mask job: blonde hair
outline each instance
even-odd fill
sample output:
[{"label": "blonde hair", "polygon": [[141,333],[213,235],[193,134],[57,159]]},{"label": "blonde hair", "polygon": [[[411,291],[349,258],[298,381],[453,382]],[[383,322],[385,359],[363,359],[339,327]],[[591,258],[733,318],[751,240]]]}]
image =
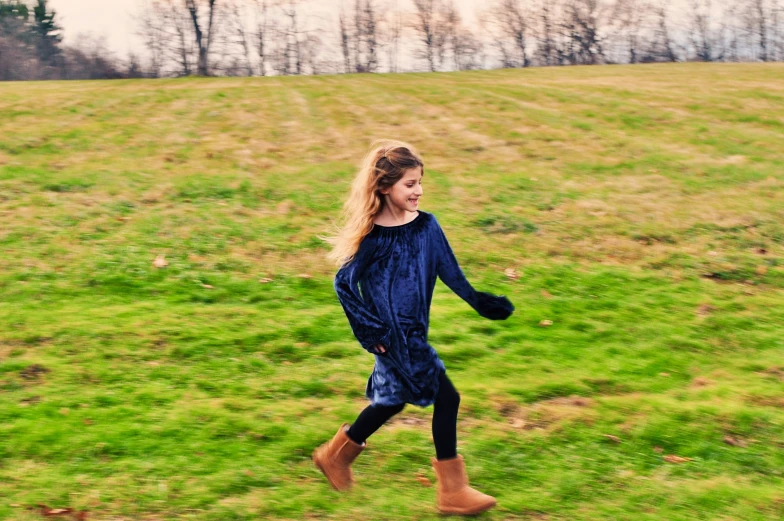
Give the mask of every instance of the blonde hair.
[{"label": "blonde hair", "polygon": [[337,232],[334,236],[318,237],[334,246],[326,257],[340,267],[349,263],[354,257],[363,239],[372,231],[375,217],[383,210],[384,200],[380,190],[389,188],[400,180],[408,169],[422,167],[422,175],[424,175],[424,165],[421,158],[413,147],[405,142],[393,140],[377,140],[372,143],[371,149],[364,158],[360,168],[351,185],[350,194],[343,206],[341,217],[342,225],[336,226]]}]

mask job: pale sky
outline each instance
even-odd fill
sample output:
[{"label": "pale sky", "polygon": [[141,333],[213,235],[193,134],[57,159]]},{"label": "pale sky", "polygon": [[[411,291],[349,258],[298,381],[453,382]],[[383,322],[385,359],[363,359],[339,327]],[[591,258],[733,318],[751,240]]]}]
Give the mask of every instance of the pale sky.
[{"label": "pale sky", "polygon": [[[134,34],[137,28],[133,16],[141,11],[141,6],[145,4],[145,0],[48,0],[49,6],[57,12],[56,18],[64,29],[64,39],[66,43],[75,43],[80,32],[90,32],[97,35],[104,35],[111,50],[115,52],[119,58],[127,58],[129,50],[133,50],[139,54],[145,54],[139,39]],[[487,9],[492,0],[455,0],[465,23],[469,26],[475,26],[478,12]],[[317,5],[319,10],[309,9],[308,13],[325,15],[336,20],[341,5],[353,5],[353,0],[311,0],[310,5]],[[413,11],[411,0],[381,0],[390,5],[398,5],[405,11]],[[669,4],[673,7],[676,20],[686,4],[686,0],[670,0]],[[723,2],[731,2],[735,0],[719,0],[713,2],[716,10],[716,4]],[[337,34],[337,24],[334,30]]]},{"label": "pale sky", "polygon": [[[89,32],[106,36],[108,45],[121,58],[126,58],[130,49],[141,52],[140,43],[134,35],[136,28],[132,15],[139,13],[144,0],[48,0],[48,4],[56,13],[56,18],[64,30],[64,42],[73,44],[80,32]],[[461,13],[467,22],[474,20],[477,7],[486,4],[484,0],[456,0],[456,4],[461,9]],[[342,3],[348,5],[348,0],[318,0],[318,5],[326,12],[338,13]],[[408,0],[398,0],[399,5],[408,7]]]}]

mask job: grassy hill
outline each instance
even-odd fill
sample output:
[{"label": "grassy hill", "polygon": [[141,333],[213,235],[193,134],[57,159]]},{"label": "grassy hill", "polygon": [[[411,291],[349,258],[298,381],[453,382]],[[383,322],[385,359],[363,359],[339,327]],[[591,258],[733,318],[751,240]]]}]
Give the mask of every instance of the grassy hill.
[{"label": "grassy hill", "polygon": [[518,309],[507,322],[485,321],[439,281],[433,303],[430,343],[439,351],[462,397],[458,439],[473,485],[500,501],[483,519],[590,520],[770,520],[784,516],[784,70],[783,64],[677,64],[388,75],[0,84],[0,519],[41,519],[31,505],[77,509],[98,520],[435,519],[430,410],[410,407],[376,434],[355,464],[356,489],[346,496],[332,491],[310,462],[310,452],[365,406],[363,391],[374,361],[355,340],[331,286],[336,268],[323,260],[327,248],[318,240],[337,215],[358,162],[372,138],[400,138],[416,144],[426,160],[422,209],[437,214],[473,287],[510,297]]}]

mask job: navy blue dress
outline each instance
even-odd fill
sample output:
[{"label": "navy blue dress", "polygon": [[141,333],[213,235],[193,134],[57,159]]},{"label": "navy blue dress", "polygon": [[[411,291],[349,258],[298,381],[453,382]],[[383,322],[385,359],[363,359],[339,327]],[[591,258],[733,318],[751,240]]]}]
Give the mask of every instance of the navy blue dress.
[{"label": "navy blue dress", "polygon": [[[445,367],[435,350],[427,341],[431,300],[437,277],[481,315],[489,319],[502,320],[511,315],[514,307],[507,297],[476,291],[467,280],[458,263],[443,231],[434,214],[420,210],[415,219],[403,225],[388,227],[375,224],[373,229],[363,240],[353,260],[339,269],[335,278],[334,287],[355,336],[363,348],[376,355],[375,366],[366,386],[366,397],[374,404],[387,406],[408,403],[424,407],[433,403],[438,392],[438,375]],[[387,352],[379,355],[372,348],[381,343]]]}]

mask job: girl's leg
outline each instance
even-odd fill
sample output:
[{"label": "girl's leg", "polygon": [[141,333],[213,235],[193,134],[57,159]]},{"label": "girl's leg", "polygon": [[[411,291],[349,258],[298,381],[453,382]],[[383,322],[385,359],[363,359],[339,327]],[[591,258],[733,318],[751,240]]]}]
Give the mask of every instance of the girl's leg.
[{"label": "girl's leg", "polygon": [[432,426],[432,432],[436,450],[436,459],[441,460],[455,458],[457,454],[457,444],[456,427],[460,396],[445,372],[442,371],[439,376],[439,392],[435,399]]},{"label": "girl's leg", "polygon": [[361,412],[356,420],[350,427],[347,434],[351,440],[360,445],[377,430],[389,419],[396,414],[403,410],[405,404],[392,406],[370,405]]},{"label": "girl's leg", "polygon": [[436,491],[436,503],[440,512],[446,514],[473,515],[489,509],[496,505],[496,500],[491,496],[484,494],[469,486],[463,457],[458,455],[456,449],[456,426],[460,397],[444,371],[439,376],[440,388],[436,397],[432,428],[436,451],[436,458],[432,462],[438,485]]}]

